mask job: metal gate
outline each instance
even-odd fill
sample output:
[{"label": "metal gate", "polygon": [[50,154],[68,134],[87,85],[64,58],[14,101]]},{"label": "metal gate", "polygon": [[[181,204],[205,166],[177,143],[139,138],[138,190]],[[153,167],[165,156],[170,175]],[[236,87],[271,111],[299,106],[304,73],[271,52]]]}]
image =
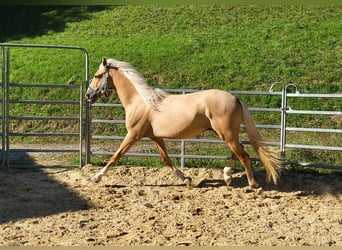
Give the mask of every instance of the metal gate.
[{"label": "metal gate", "polygon": [[[11,157],[12,154],[29,153],[70,153],[79,154],[79,166],[82,166],[82,151],[83,131],[82,127],[83,113],[83,85],[88,83],[89,60],[88,53],[84,48],[73,46],[41,45],[25,44],[9,44],[1,43],[1,119],[1,129],[2,145],[1,152],[2,166],[9,166],[16,162]],[[11,67],[19,67],[16,59],[16,53],[11,53],[17,49],[22,49],[28,52],[33,49],[56,52],[60,56],[66,56],[68,51],[78,51],[84,54],[84,61],[80,64],[83,70],[84,78],[77,72],[67,76],[62,76],[70,80],[63,83],[22,83],[19,81],[12,81],[11,77]],[[74,147],[67,143],[62,143],[71,140],[70,137],[79,142]],[[64,93],[66,92],[73,98],[58,98],[59,93]],[[65,123],[70,127],[66,129],[57,126],[61,123]],[[48,146],[59,138],[58,146],[54,145]],[[54,114],[54,110],[62,110],[62,113]],[[45,93],[49,93],[49,99],[45,99]],[[44,165],[54,165],[48,161]],[[24,144],[24,140],[29,137],[31,138]],[[40,144],[35,144],[31,141],[36,141]],[[52,74],[53,69],[48,69]],[[45,143],[39,143],[40,139]],[[11,143],[13,139],[16,143]],[[22,166],[22,161],[18,163]],[[22,126],[23,122],[27,125]],[[31,72],[32,75],[37,72]],[[27,92],[31,92],[28,96]],[[11,62],[15,59],[16,62]]]}]

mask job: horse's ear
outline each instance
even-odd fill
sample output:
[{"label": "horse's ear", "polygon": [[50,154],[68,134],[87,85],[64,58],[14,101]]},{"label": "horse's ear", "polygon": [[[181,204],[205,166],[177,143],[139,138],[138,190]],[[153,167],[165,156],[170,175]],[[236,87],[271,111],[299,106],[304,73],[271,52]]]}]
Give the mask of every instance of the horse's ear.
[{"label": "horse's ear", "polygon": [[104,56],[102,59],[102,63],[105,68],[107,65],[107,60]]}]

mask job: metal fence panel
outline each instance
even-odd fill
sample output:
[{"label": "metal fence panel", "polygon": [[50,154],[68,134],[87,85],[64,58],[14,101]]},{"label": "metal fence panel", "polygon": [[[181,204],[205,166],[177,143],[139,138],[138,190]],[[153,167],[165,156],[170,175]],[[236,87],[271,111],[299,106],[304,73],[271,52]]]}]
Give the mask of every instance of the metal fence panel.
[{"label": "metal fence panel", "polygon": [[[80,75],[74,75],[70,78],[69,83],[64,84],[60,83],[51,84],[43,83],[21,83],[11,81],[10,76],[11,64],[12,66],[11,58],[15,57],[10,52],[13,48],[36,49],[45,49],[50,51],[58,49],[64,53],[68,50],[79,51],[84,54],[85,58],[84,62],[85,80],[87,86],[89,71],[89,65],[88,52],[83,48],[75,46],[43,45],[37,44],[12,44],[0,43],[2,54],[1,62],[2,76],[1,84],[2,88],[2,134],[2,165],[10,166],[11,162],[10,155],[11,152],[57,152],[59,153],[74,152],[79,154],[79,165],[81,166],[83,162],[82,156],[83,152],[83,93],[83,86],[84,82]],[[64,147],[56,148],[50,148],[43,145],[39,148],[26,147],[22,148],[13,148],[10,144],[10,139],[16,137],[29,137],[27,136],[40,138],[47,137],[62,137],[66,139],[69,137],[78,137],[79,145],[77,148]],[[14,98],[11,94],[14,88],[20,89],[22,91],[33,90],[31,89],[40,90],[61,89],[79,92],[78,100],[45,100],[38,95],[33,99],[24,99],[16,97]],[[49,130],[40,132],[34,131],[17,131],[10,127],[11,122],[16,122],[19,124],[23,122],[30,122],[32,123],[40,121],[47,122],[60,121],[78,124],[78,132],[68,131],[57,131]],[[66,113],[59,115],[53,115],[39,116],[34,113],[30,114],[12,114],[12,107],[15,105],[22,105],[22,107],[30,107],[36,105],[42,108],[48,105],[56,105],[60,107],[72,106],[76,113],[72,114]]]},{"label": "metal fence panel", "polygon": [[[119,117],[104,118],[96,116],[101,112],[91,112],[94,107],[108,113],[114,110],[121,110],[123,106],[119,103],[86,103],[84,132],[82,126],[83,112],[82,108],[83,104],[83,84],[67,84],[53,84],[23,83],[11,82],[9,77],[11,61],[10,48],[52,49],[71,50],[81,51],[85,56],[85,85],[88,86],[89,64],[88,54],[85,49],[74,46],[36,45],[28,44],[10,44],[0,43],[1,51],[1,92],[0,97],[1,109],[1,129],[0,133],[2,138],[2,164],[9,163],[8,154],[10,150],[9,139],[18,136],[49,136],[51,133],[33,132],[24,132],[12,131],[9,127],[9,121],[21,121],[42,120],[46,121],[63,120],[79,122],[79,133],[69,132],[55,132],[53,136],[79,136],[80,166],[83,162],[82,156],[83,138],[83,132],[85,136],[85,163],[90,163],[92,155],[112,155],[114,150],[104,149],[95,144],[95,140],[102,140],[119,142],[123,139],[123,135],[115,135],[110,131],[106,132],[99,130],[101,134],[94,134],[92,126],[110,125],[122,131],[125,123],[123,112]],[[316,167],[325,167],[342,170],[342,163],[338,162],[334,165],[317,162],[302,162],[288,156],[289,150],[314,150],[334,152],[340,154],[342,150],[341,139],[342,129],[339,127],[315,127],[310,124],[296,126],[291,123],[293,115],[302,117],[313,116],[336,117],[340,120],[342,119],[341,94],[300,93],[297,84],[284,84],[275,82],[268,91],[228,91],[243,100],[248,99],[252,96],[279,100],[267,103],[257,102],[263,107],[255,107],[253,103],[247,105],[252,113],[259,114],[265,114],[270,117],[275,115],[272,120],[263,125],[257,121],[256,125],[258,129],[275,131],[278,137],[267,142],[272,146],[280,147],[282,153],[289,164]],[[41,100],[37,98],[33,100],[23,100],[10,98],[10,88],[43,88],[41,87],[75,89],[80,91],[79,100]],[[183,168],[186,159],[216,159],[223,160],[227,159],[227,155],[200,153],[189,152],[189,147],[194,144],[207,144],[218,145],[225,144],[220,140],[211,136],[178,140],[165,140],[176,144],[175,151],[170,153],[170,157],[180,159]],[[79,115],[57,116],[18,115],[10,113],[10,105],[34,105],[32,104],[42,105],[46,104],[67,105],[79,105]],[[321,98],[332,100],[336,100],[337,104],[335,110],[322,110],[318,107],[314,110],[305,110],[292,103],[299,103],[306,98],[317,100]],[[318,141],[314,144],[293,140],[290,133],[295,133],[295,139],[300,139],[306,133],[329,135],[336,137],[333,145],[321,145]],[[71,152],[70,148],[43,149],[25,148],[25,152],[42,152],[46,151],[63,152]],[[159,157],[155,152],[143,152],[131,150],[126,156]],[[183,94],[200,91],[192,89],[165,89],[166,91],[177,94]],[[242,137],[241,143],[248,145],[249,141]],[[149,138],[143,138],[144,145],[150,143]],[[280,85],[280,91],[273,90]]]},{"label": "metal fence panel", "polygon": [[[288,106],[287,102],[289,98],[320,98],[334,98],[338,102],[342,99],[342,94],[303,94],[299,92],[297,85],[293,84],[283,84],[278,82],[273,84],[268,91],[228,91],[236,96],[248,96],[262,96],[277,97],[281,99],[281,105],[269,107],[254,107],[248,104],[250,112],[259,113],[276,113],[281,118],[277,120],[276,124],[256,124],[258,129],[267,129],[279,131],[279,140],[267,142],[272,146],[276,146],[280,147],[282,153],[289,164],[296,165],[319,167],[324,167],[342,169],[342,164],[332,165],[321,163],[309,163],[297,161],[294,159],[286,159],[286,151],[293,148],[302,149],[331,150],[339,152],[342,151],[341,145],[328,146],[326,145],[310,145],[289,143],[287,139],[287,131],[295,131],[301,133],[307,132],[322,133],[332,133],[340,137],[342,130],[338,128],[323,128],[301,127],[293,127],[288,125],[287,119],[289,115],[296,114],[300,115],[313,114],[329,116],[333,115],[342,116],[342,111],[296,110]],[[220,155],[198,154],[191,154],[187,153],[187,145],[190,143],[206,143],[223,144],[222,140],[209,138],[190,138],[182,140],[170,140],[180,142],[180,153],[171,153],[169,157],[175,157],[181,159],[181,165],[183,168],[185,159],[227,159],[227,156]],[[106,140],[121,141],[125,137],[121,136],[88,134],[89,146],[87,153],[89,154],[88,161],[91,155],[111,155],[115,152],[111,152],[101,149],[92,149],[90,141],[99,140],[97,139]],[[105,119],[97,117],[96,111],[90,115],[91,118],[87,124],[90,126],[96,124],[110,124],[114,126],[125,124],[124,118]],[[95,103],[90,106],[105,109],[122,109],[122,105],[119,103],[110,104],[104,103]],[[132,150],[125,156],[131,156],[160,157],[155,153],[147,153],[135,152]],[[188,90],[184,89],[164,89],[169,92],[179,94],[184,94],[199,91],[192,89]],[[281,91],[274,91],[274,87],[281,86]],[[249,140],[244,140],[242,144],[249,144]],[[294,88],[295,93],[288,93]],[[149,141],[145,137],[142,141]]]}]

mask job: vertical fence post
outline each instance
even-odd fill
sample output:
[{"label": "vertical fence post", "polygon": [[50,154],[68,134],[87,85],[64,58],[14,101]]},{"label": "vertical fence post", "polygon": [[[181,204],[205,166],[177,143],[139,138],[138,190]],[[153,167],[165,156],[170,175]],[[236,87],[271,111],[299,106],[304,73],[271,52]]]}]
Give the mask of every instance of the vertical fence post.
[{"label": "vertical fence post", "polygon": [[[85,118],[85,165],[90,163],[90,122],[91,124],[90,117],[90,109],[91,105],[88,101],[84,101],[86,102],[85,107],[86,111]],[[85,65],[86,69],[86,73],[85,88],[87,91],[87,89],[89,85],[89,55],[87,51],[85,49],[86,59]]]},{"label": "vertical fence post", "polygon": [[287,111],[289,108],[287,105],[287,96],[288,88],[290,87],[294,87],[295,89],[295,93],[298,94],[299,94],[298,87],[296,84],[292,83],[283,86],[282,91],[282,97],[281,116],[281,138],[280,142],[281,146],[281,155],[285,160],[285,156],[286,138],[286,125],[287,115]]},{"label": "vertical fence post", "polygon": [[[85,131],[85,149],[86,153],[85,160],[85,165],[90,164],[90,150],[91,152],[90,145],[91,135],[90,131],[91,123],[91,103],[88,101],[86,101],[86,106]],[[87,81],[86,84],[86,89],[87,89],[89,85],[89,81]]]},{"label": "vertical fence post", "polygon": [[286,97],[287,99],[286,92],[286,88],[283,83],[279,82],[274,82],[271,86],[269,90],[269,92],[273,92],[273,89],[275,85],[280,84],[282,85],[282,89],[281,94],[282,101],[280,109],[281,114],[280,129],[280,146],[281,154],[282,158],[285,158],[285,154],[286,136],[286,110],[287,102]]},{"label": "vertical fence post", "polygon": [[10,163],[9,156],[9,132],[8,134],[9,128],[9,118],[8,120],[9,114],[9,92],[10,72],[10,51],[11,50],[7,49],[6,53],[5,80],[5,101],[2,103],[5,103],[5,161],[7,161],[7,166],[9,169],[9,161]]},{"label": "vertical fence post", "polygon": [[6,79],[5,70],[5,62],[6,64],[5,55],[5,48],[3,45],[1,48],[1,63],[2,77],[1,75],[2,81],[1,79],[2,84],[1,89],[2,87],[2,94],[1,98],[2,100],[2,115],[1,113],[2,121],[2,132],[1,130],[2,136],[2,167],[4,167],[5,163],[5,156],[6,158],[5,151],[5,127],[5,81],[6,83],[5,77]]},{"label": "vertical fence post", "polygon": [[71,84],[74,77],[76,78],[77,77],[80,81],[80,85],[79,92],[80,90],[79,97],[79,167],[82,167],[82,163],[83,155],[82,157],[83,149],[83,136],[82,138],[83,130],[82,122],[83,118],[83,97],[82,99],[83,93],[83,83],[82,78],[79,74],[75,75],[69,80],[69,84]]},{"label": "vertical fence post", "polygon": [[[183,138],[181,141],[181,171],[185,170],[184,169],[185,163],[185,141]],[[183,95],[187,93],[184,90],[182,93]]]},{"label": "vertical fence post", "polygon": [[185,157],[184,159],[185,151],[185,142],[183,138],[181,141],[181,170],[183,171],[185,164]]},{"label": "vertical fence post", "polygon": [[281,155],[284,160],[285,158],[285,153],[286,135],[286,112],[287,102],[286,89],[284,85],[282,88],[282,95],[281,114],[281,126],[280,141],[280,145]]}]

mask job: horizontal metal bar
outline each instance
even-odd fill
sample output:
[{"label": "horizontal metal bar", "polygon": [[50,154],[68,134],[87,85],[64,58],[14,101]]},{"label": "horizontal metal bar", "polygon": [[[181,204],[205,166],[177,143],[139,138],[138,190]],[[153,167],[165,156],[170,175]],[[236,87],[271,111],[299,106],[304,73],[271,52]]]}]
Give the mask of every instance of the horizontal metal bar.
[{"label": "horizontal metal bar", "polygon": [[61,49],[65,49],[80,50],[84,52],[86,52],[87,51],[83,48],[78,46],[72,46],[54,45],[36,44],[23,44],[5,43],[0,43],[0,47],[20,47],[25,48],[23,47],[32,48],[44,48]]},{"label": "horizontal metal bar", "polygon": [[7,84],[11,87],[26,87],[43,88],[61,88],[66,89],[64,88],[73,89],[80,89],[81,87],[81,85],[67,84],[43,84],[25,83],[9,83]]},{"label": "horizontal metal bar", "polygon": [[18,148],[14,149],[9,149],[8,153],[15,152],[29,152],[38,153],[61,152],[70,152],[70,153],[74,152],[78,152],[81,150],[77,149],[40,149],[24,148],[16,149]]},{"label": "horizontal metal bar", "polygon": [[248,108],[249,111],[264,112],[281,112],[281,108]]},{"label": "horizontal metal bar", "polygon": [[[109,136],[97,135],[93,135],[92,134],[91,139],[100,139],[117,140],[122,140],[126,137],[122,136]],[[183,140],[181,139],[164,139],[164,141],[169,141],[180,142]],[[151,139],[147,137],[144,137],[140,140],[143,141],[152,141]]]},{"label": "horizontal metal bar", "polygon": [[287,93],[287,97],[298,97],[315,98],[342,98],[342,94],[313,94],[297,93],[299,94],[293,93]]},{"label": "horizontal metal bar", "polygon": [[185,158],[189,158],[187,159],[191,158],[192,160],[192,158],[197,159],[213,159],[226,160],[230,158],[230,156],[214,155],[196,155],[186,154],[182,156]]},{"label": "horizontal metal bar", "polygon": [[[206,143],[221,144],[226,144],[223,140],[217,139],[204,139],[194,138],[190,138],[188,139],[183,139],[184,142],[202,143]],[[279,143],[281,142],[266,142],[267,145],[274,146],[279,146]],[[250,141],[247,141],[244,140],[240,141],[240,144],[246,145],[250,145],[251,144]],[[175,139],[169,139],[171,141]],[[181,141],[183,140],[179,139],[177,140]]]},{"label": "horizontal metal bar", "polygon": [[[125,154],[124,157],[130,156],[139,157],[160,157],[160,154],[152,153],[143,153],[129,152]],[[91,154],[96,155],[113,155],[113,152],[105,151],[91,151]],[[169,157],[176,158],[176,157],[180,157],[180,154],[169,154]]]},{"label": "horizontal metal bar", "polygon": [[96,135],[92,135],[91,138],[94,139],[103,139],[118,140],[122,140],[126,137],[122,136],[108,136]]},{"label": "horizontal metal bar", "polygon": [[207,139],[193,138],[189,138],[187,139],[183,139],[184,142],[189,142],[204,143],[212,143],[219,144],[223,144],[225,143],[221,140],[215,139]]},{"label": "horizontal metal bar", "polygon": [[[183,156],[180,154],[169,154],[169,157],[174,158],[178,158],[182,157],[187,158],[208,159],[223,159],[225,160],[229,158],[228,156],[220,156],[206,155],[208,156],[200,155],[183,155]],[[154,153],[143,153],[133,152],[129,152],[125,154],[125,156],[144,157],[160,157],[160,154]],[[102,151],[92,151],[91,153],[94,155],[112,155],[113,153],[114,152]]]},{"label": "horizontal metal bar", "polygon": [[[96,135],[92,135],[91,138],[94,139],[101,139],[118,140],[122,140],[126,137],[122,136],[112,136]],[[166,141],[179,141],[180,143],[181,139],[163,139]],[[152,141],[151,139],[147,137],[144,137],[140,140],[143,141]]]},{"label": "horizontal metal bar", "polygon": [[290,114],[305,114],[322,115],[341,115],[342,117],[342,112],[338,111],[320,111],[316,110],[318,111],[306,110],[294,110],[290,109],[285,111],[287,112],[285,113]]},{"label": "horizontal metal bar", "polygon": [[[75,105],[79,105],[80,103],[80,101],[75,101],[67,100],[63,101],[45,100],[9,100],[9,103],[14,104],[48,104],[56,104],[61,105],[66,104]],[[0,101],[1,103],[1,99]]]},{"label": "horizontal metal bar", "polygon": [[[282,94],[282,92],[278,92],[274,91],[275,92],[265,91],[241,91],[231,90],[227,90],[225,91],[232,94],[247,95],[276,95],[281,96]],[[188,89],[162,89],[165,91],[172,93],[184,93],[182,94],[193,93],[202,91],[204,90]]]},{"label": "horizontal metal bar", "polygon": [[285,144],[285,147],[288,148],[292,148],[307,149],[311,149],[324,150],[341,151],[342,151],[342,147],[332,146],[318,146],[312,145],[296,144]]},{"label": "horizontal metal bar", "polygon": [[125,124],[125,120],[110,120],[98,119],[94,119],[90,121],[93,123],[98,123],[113,124]]},{"label": "horizontal metal bar", "polygon": [[[257,129],[258,128],[273,129],[281,129],[281,126],[279,125],[264,125],[256,124]],[[245,128],[245,125],[244,124],[240,124],[240,125],[241,128]]]},{"label": "horizontal metal bar", "polygon": [[274,91],[276,92],[264,91],[226,91],[228,92],[235,95],[270,95],[270,96],[274,95],[281,96],[282,94],[282,92],[278,92]]},{"label": "horizontal metal bar", "polygon": [[290,127],[286,127],[286,131],[292,131],[305,132],[309,132],[326,133],[342,133],[342,129],[331,129],[315,128],[306,128]]},{"label": "horizontal metal bar", "polygon": [[95,103],[90,105],[93,107],[115,107],[122,108],[123,106],[122,104],[114,103]]},{"label": "horizontal metal bar", "polygon": [[78,120],[81,118],[79,117],[66,117],[48,116],[15,116],[8,116],[8,119],[13,120]]},{"label": "horizontal metal bar", "polygon": [[[128,153],[127,156],[139,156],[137,157],[141,156],[145,156],[143,154],[137,153]],[[169,154],[169,156],[174,158],[179,157],[179,154]],[[154,154],[150,153],[149,155],[153,156],[154,157],[160,157],[160,154]]]},{"label": "horizontal metal bar", "polygon": [[77,133],[65,133],[57,132],[45,133],[31,132],[33,133],[27,132],[9,132],[8,135],[11,136],[78,136],[81,134]]}]

